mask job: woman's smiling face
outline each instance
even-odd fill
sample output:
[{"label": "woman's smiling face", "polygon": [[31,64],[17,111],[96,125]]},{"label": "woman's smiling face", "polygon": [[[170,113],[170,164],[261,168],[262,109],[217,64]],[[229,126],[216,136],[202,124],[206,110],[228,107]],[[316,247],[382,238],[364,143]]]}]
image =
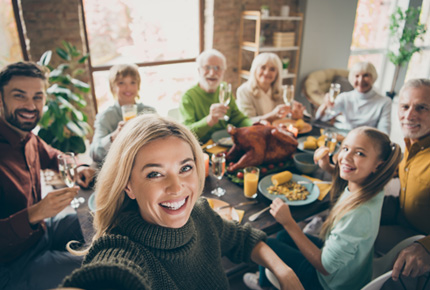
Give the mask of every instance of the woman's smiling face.
[{"label": "woman's smiling face", "polygon": [[129,197],[137,201],[142,218],[149,223],[171,228],[179,228],[185,225],[189,218],[195,203],[200,194],[198,190],[199,181],[194,156],[190,145],[183,140],[173,136],[156,140],[142,147],[137,153],[129,181],[125,190]]}]

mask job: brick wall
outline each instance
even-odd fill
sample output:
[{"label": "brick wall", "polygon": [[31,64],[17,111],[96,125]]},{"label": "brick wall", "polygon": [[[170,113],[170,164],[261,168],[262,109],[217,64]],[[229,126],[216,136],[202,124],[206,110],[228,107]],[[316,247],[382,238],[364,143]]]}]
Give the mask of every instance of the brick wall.
[{"label": "brick wall", "polygon": [[[57,0],[53,1],[47,0],[21,0],[21,19],[27,40],[27,49],[30,60],[34,61],[38,61],[43,53],[48,50],[55,51],[55,48],[60,47],[63,40],[70,42],[80,50],[85,52],[85,43],[83,34],[80,0]],[[86,99],[88,104],[84,111],[88,117],[90,125],[94,123],[95,111],[92,96],[87,94]],[[50,64],[53,66],[60,64],[62,60],[54,53]],[[82,81],[88,82],[89,78],[89,74],[81,76]]]}]

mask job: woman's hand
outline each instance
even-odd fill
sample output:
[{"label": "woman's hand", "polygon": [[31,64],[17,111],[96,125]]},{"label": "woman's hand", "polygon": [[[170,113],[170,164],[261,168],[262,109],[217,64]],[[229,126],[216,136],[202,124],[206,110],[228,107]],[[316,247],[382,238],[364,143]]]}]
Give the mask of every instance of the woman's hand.
[{"label": "woman's hand", "polygon": [[288,205],[282,199],[278,198],[276,198],[272,203],[270,206],[271,207],[270,212],[277,222],[278,222],[285,227],[283,228],[288,228],[289,225],[294,224],[295,224],[295,221],[292,216]]},{"label": "woman's hand", "polygon": [[293,102],[292,119],[298,120],[296,119],[301,119],[303,118],[303,114],[305,109],[305,106],[299,102],[295,101]]}]

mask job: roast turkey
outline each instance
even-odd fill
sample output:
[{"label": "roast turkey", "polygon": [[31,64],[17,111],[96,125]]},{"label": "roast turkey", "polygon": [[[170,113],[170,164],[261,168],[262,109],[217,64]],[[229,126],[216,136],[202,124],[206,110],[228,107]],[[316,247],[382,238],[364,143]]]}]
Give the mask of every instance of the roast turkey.
[{"label": "roast turkey", "polygon": [[233,162],[233,164],[228,167],[227,171],[233,171],[244,168],[248,166],[258,166],[264,163],[273,163],[281,161],[288,157],[290,157],[296,150],[298,143],[294,135],[286,130],[286,128],[263,125],[264,124],[257,123],[252,126],[237,128],[231,125],[229,125],[227,129],[233,140],[234,144],[228,152],[226,156],[228,163]]}]

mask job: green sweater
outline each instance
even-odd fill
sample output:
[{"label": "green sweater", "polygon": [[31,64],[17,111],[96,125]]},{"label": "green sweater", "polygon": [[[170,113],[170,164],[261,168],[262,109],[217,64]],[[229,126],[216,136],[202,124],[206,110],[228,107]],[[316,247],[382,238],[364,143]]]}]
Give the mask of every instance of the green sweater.
[{"label": "green sweater", "polygon": [[207,142],[211,137],[212,133],[219,130],[226,129],[228,124],[231,124],[237,127],[242,127],[251,126],[253,122],[240,111],[237,106],[234,97],[231,99],[227,113],[230,118],[228,122],[222,119],[218,121],[218,123],[211,127],[207,124],[206,118],[209,114],[211,104],[215,103],[219,103],[219,86],[215,93],[208,93],[202,89],[197,85],[188,90],[182,97],[179,109],[182,117],[183,123],[187,126],[197,135],[201,142]]},{"label": "green sweater", "polygon": [[121,215],[118,220],[118,226],[109,234],[97,240],[85,257],[82,268],[76,270],[63,281],[63,287],[74,287],[88,289],[99,289],[103,288],[116,289],[207,289],[229,289],[229,283],[221,263],[221,257],[225,255],[233,262],[249,262],[252,250],[258,242],[266,237],[264,233],[247,225],[242,226],[237,223],[224,220],[217,215],[210,207],[206,199],[201,198],[197,202],[187,223],[180,229],[167,228],[147,223],[143,220],[138,212],[128,212]]}]

